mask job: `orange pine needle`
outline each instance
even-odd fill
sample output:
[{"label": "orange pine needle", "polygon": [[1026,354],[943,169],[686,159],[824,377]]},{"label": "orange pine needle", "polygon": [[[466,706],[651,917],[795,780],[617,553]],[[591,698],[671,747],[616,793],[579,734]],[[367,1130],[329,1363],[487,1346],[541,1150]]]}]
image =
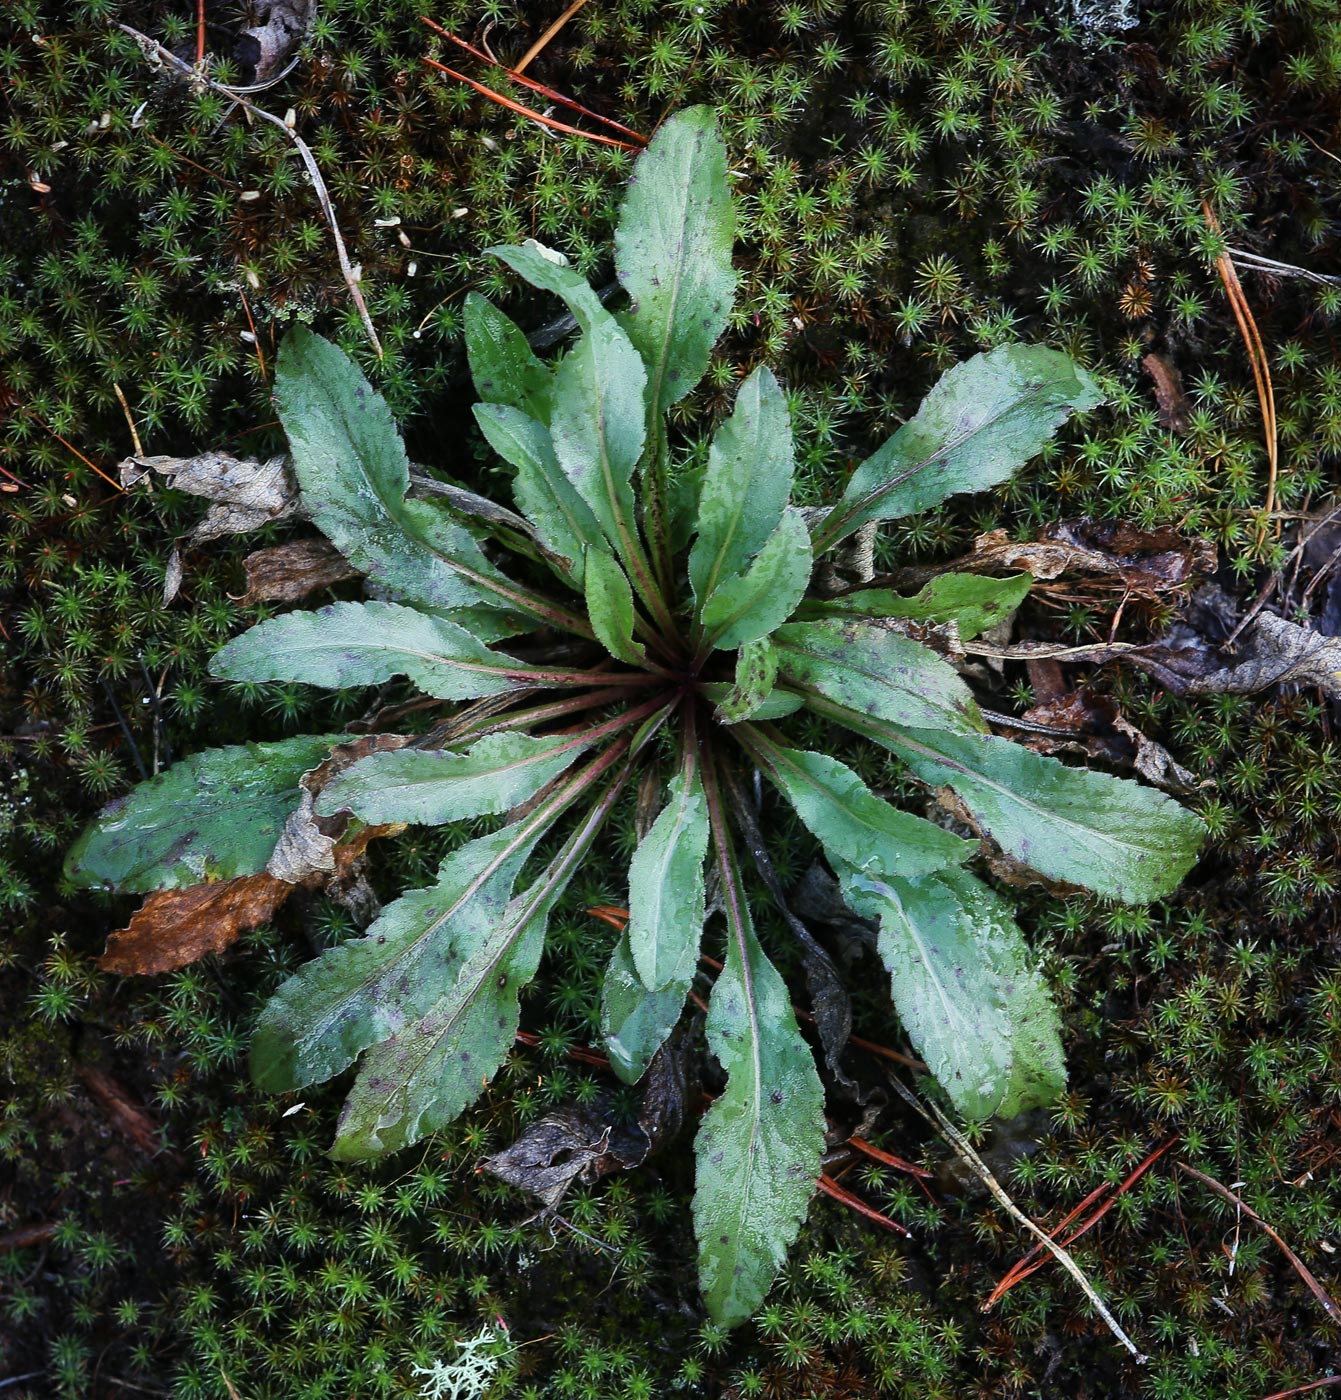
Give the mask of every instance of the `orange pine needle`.
[{"label": "orange pine needle", "polygon": [[118,492],[124,493],[124,487],[100,468],[63,437],[48,425],[28,408],[24,407],[23,411],[36,422],[49,434]]},{"label": "orange pine needle", "polygon": [[646,144],[646,139],[637,132],[612,119],[590,110],[579,103],[556,90],[523,75],[519,68],[515,69],[506,66],[426,17],[421,16],[421,22],[440,36],[455,44],[480,61],[500,69],[515,81],[529,89],[576,112],[622,133],[641,146]]},{"label": "orange pine needle", "polygon": [[845,1145],[885,1165],[922,1178],[931,1178],[933,1173],[877,1147],[860,1137],[855,1136],[848,1138]]},{"label": "orange pine needle", "polygon": [[[1268,480],[1265,511],[1268,516],[1275,510],[1278,469],[1278,436],[1274,394],[1268,358],[1257,326],[1233,263],[1225,251],[1217,259],[1217,265],[1231,308],[1247,349],[1263,419],[1264,436],[1268,460]],[[1203,201],[1203,212],[1212,231],[1219,234],[1221,230],[1218,219],[1208,202]],[[1260,547],[1265,533],[1265,523],[1257,541]],[[1275,527],[1279,533],[1280,521]]]},{"label": "orange pine needle", "polygon": [[826,1174],[817,1177],[817,1184],[821,1192],[840,1202],[864,1217],[885,1228],[910,1238],[912,1233],[899,1223],[871,1207],[847,1190]]},{"label": "orange pine needle", "polygon": [[640,150],[639,144],[584,131],[540,114],[431,58],[425,56],[421,61],[463,83],[509,110],[527,119],[553,130],[627,151]]}]

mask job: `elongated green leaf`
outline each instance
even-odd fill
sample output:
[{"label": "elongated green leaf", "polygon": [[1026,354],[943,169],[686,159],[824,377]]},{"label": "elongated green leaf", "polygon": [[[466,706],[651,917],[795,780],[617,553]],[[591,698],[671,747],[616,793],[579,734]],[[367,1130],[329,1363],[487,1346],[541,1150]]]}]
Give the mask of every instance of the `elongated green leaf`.
[{"label": "elongated green leaf", "polygon": [[261,622],[229,643],[209,662],[212,675],[238,681],[301,681],[333,689],[379,683],[398,675],[406,675],[423,693],[442,699],[468,699],[503,693],[530,683],[513,673],[527,670],[521,663],[486,648],[469,631],[448,620],[397,604],[341,602],[313,612],[292,612]]},{"label": "elongated green leaf", "polygon": [[764,718],[763,710],[774,691],[777,673],[777,656],[771,642],[765,637],[744,645],[738,653],[734,685],[717,706],[714,717],[721,723],[731,725],[752,717]]},{"label": "elongated green leaf", "polygon": [[532,891],[515,901],[492,927],[478,926],[455,942],[459,960],[454,977],[427,1012],[369,1048],[344,1106],[331,1155],[338,1160],[363,1160],[405,1147],[452,1121],[478,1097],[514,1045],[519,1018],[518,999],[521,989],[534,977],[543,949],[549,912],[561,889],[538,901]]},{"label": "elongated green leaf", "polygon": [[956,493],[981,491],[1005,481],[1035,456],[1072,412],[1088,410],[1102,402],[1102,394],[1089,374],[1065,355],[1042,346],[1009,345],[977,356],[954,367],[935,384],[916,414],[855,471],[840,503],[815,532],[816,553],[822,552],[867,521],[899,518],[927,509]]},{"label": "elongated green leaf", "polygon": [[1009,741],[988,735],[964,735],[908,730],[890,746],[924,783],[950,786],[965,801],[988,834],[1010,855],[1050,878],[1078,885],[1127,902],[1140,903],[1172,893],[1194,862],[1207,830],[1202,820],[1157,790],[1095,771],[1071,767]]},{"label": "elongated green leaf", "polygon": [[785,984],[758,944],[737,880],[723,879],[728,925],[727,960],[712,992],[706,1026],[707,1043],[727,1074],[726,1087],[704,1116],[695,1140],[696,1178],[693,1212],[699,1251],[700,1284],[709,1313],[718,1322],[731,1327],[747,1319],[762,1302],[802,1224],[819,1174],[824,1142],[824,1094],[810,1050],[800,1034]]},{"label": "elongated green leaf", "polygon": [[701,601],[709,597],[721,583],[741,574],[779,526],[788,503],[794,472],[792,433],[785,400],[773,374],[762,366],[750,375],[738,391],[733,411],[714,436],[699,495],[697,535],[689,557],[688,570],[695,597]]},{"label": "elongated green leaf", "polygon": [[594,740],[587,734],[535,737],[522,733],[499,733],[485,737],[462,752],[404,749],[372,754],[337,775],[321,790],[315,808],[321,816],[348,809],[367,824],[416,823],[435,825],[504,813],[528,799],[564,771]]},{"label": "elongated green leaf", "polygon": [[707,369],[711,349],[725,326],[735,291],[732,251],[735,219],[726,173],[726,154],[709,107],[685,108],[665,122],[637,162],[627,190],[615,237],[617,274],[634,304],[622,321],[648,368],[648,408],[655,422],[696,384]]},{"label": "elongated green leaf", "polygon": [[970,640],[1009,616],[1026,597],[1033,582],[1032,576],[1026,573],[1000,579],[970,574],[948,573],[930,580],[915,596],[906,597],[885,589],[860,589],[838,597],[806,605],[805,614],[838,614],[876,618],[896,618],[932,623],[955,621],[961,640]]},{"label": "elongated green leaf", "polygon": [[277,359],[275,393],[304,503],[316,525],[352,564],[409,599],[440,608],[464,607],[498,596],[491,583],[508,587],[471,535],[436,506],[406,497],[410,475],[404,448],[386,403],[347,356],[334,345],[299,325],[287,333]]},{"label": "elongated green leaf", "polygon": [[512,900],[495,920],[463,930],[454,941],[457,963],[430,1008],[378,1043],[365,1058],[342,1114],[333,1155],[340,1159],[361,1159],[396,1150],[449,1123],[476,1098],[513,1046],[517,1029],[519,992],[534,976],[542,953],[549,913],[597,833],[624,779],[617,777],[544,872],[524,894]]},{"label": "elongated green leaf", "polygon": [[559,464],[626,563],[631,563],[640,552],[635,533],[632,478],[645,442],[645,367],[629,339],[584,279],[557,254],[531,241],[519,247],[489,249],[534,285],[562,296],[582,328],[583,336],[561,362],[555,374],[550,429]]},{"label": "elongated green leaf", "polygon": [[642,645],[634,641],[635,610],[632,591],[627,578],[618,561],[601,549],[587,555],[584,582],[588,617],[598,640],[614,658],[640,668],[648,663]]},{"label": "elongated green leaf", "polygon": [[657,990],[648,990],[635,968],[627,928],[616,945],[605,974],[602,999],[602,1030],[608,1055],[615,1072],[627,1083],[636,1083],[646,1071],[652,1059],[680,1019],[695,971],[691,966],[681,979],[673,980]]},{"label": "elongated green leaf", "polygon": [[765,542],[744,574],[722,580],[700,609],[704,635],[716,649],[735,649],[769,635],[791,616],[802,599],[810,577],[812,558],[807,530],[800,512],[789,506],[772,536]]},{"label": "elongated green leaf", "polygon": [[666,804],[636,850],[629,870],[629,945],[636,973],[647,990],[656,991],[692,977],[697,964],[705,910],[704,862],[709,834],[706,806],[696,761],[692,756],[668,786]]},{"label": "elongated green leaf", "polygon": [[885,877],[914,878],[967,860],[974,853],[974,843],[961,839],[930,822],[896,808],[874,795],[853,771],[829,755],[783,747],[768,740],[751,728],[740,737],[810,831],[819,839],[831,861],[841,860],[857,870]]},{"label": "elongated green leaf", "polygon": [[845,897],[856,912],[880,920],[879,953],[889,972],[895,1007],[916,1049],[963,1116],[972,1118],[1011,1117],[1029,1108],[1054,1102],[1066,1084],[1057,1012],[1007,903],[964,870],[947,870],[915,880],[886,879],[839,864],[837,868]]},{"label": "elongated green leaf", "polygon": [[428,1013],[470,954],[502,918],[521,868],[546,826],[532,818],[473,841],[453,852],[442,862],[435,885],[408,893],[386,907],[364,936],[334,946],[286,981],[262,1010],[250,1057],[254,1081],[268,1092],[280,1092],[325,1080],[344,1069],[363,1051]]},{"label": "elongated green leaf", "polygon": [[539,540],[553,553],[567,562],[567,576],[577,585],[582,583],[586,549],[606,549],[600,525],[559,466],[548,427],[516,408],[504,405],[476,404],[473,412],[487,440],[497,453],[517,469],[512,491],[517,507],[534,526]]},{"label": "elongated green leaf", "polygon": [[129,893],[178,888],[257,873],[265,869],[287,819],[301,800],[300,778],[349,736],[325,735],[210,749],[183,760],[106,807],[71,848],[65,862],[66,877],[85,889],[107,886]]},{"label": "elongated green leaf", "polygon": [[986,727],[965,684],[948,664],[924,646],[876,622],[843,618],[791,624],[779,629],[771,638],[778,652],[780,674],[799,689],[823,696],[863,714],[906,725],[955,731],[980,731]]},{"label": "elongated green leaf", "polygon": [[511,406],[547,426],[551,408],[552,372],[534,354],[521,330],[505,315],[479,294],[472,292],[465,298],[463,322],[467,352],[474,385],[483,404]]}]

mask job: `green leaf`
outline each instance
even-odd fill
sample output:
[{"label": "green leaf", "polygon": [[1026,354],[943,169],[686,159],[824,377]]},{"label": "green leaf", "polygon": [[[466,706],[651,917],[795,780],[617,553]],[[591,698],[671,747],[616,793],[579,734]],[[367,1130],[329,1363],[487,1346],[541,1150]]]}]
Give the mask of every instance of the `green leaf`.
[{"label": "green leaf", "polygon": [[140,893],[256,874],[265,869],[289,815],[301,800],[300,778],[349,736],[304,736],[275,743],[239,745],[207,750],[185,759],[106,807],[72,847],[65,861],[65,876],[81,888],[110,886],[122,891]]},{"label": "green leaf", "polygon": [[1070,767],[1007,740],[988,735],[963,735],[907,730],[890,745],[921,781],[934,786],[950,786],[967,804],[982,827],[1002,849],[1027,866],[1052,879],[1078,885],[1129,903],[1142,903],[1172,893],[1194,862],[1207,830],[1201,819],[1156,789],[1091,770]]},{"label": "green leaf", "polygon": [[1071,413],[1096,407],[1104,398],[1091,376],[1067,356],[1042,346],[1010,345],[977,355],[953,368],[936,383],[915,415],[855,471],[839,504],[817,529],[814,541],[817,555],[868,521],[899,518],[928,509],[956,493],[981,491],[1004,482],[1037,454]]},{"label": "green leaf", "polygon": [[725,650],[735,649],[770,635],[793,613],[803,597],[810,578],[812,559],[808,534],[800,512],[788,506],[780,524],[758,553],[744,574],[722,580],[700,609],[704,634],[712,647]]},{"label": "green leaf", "polygon": [[635,611],[632,591],[627,578],[618,561],[602,550],[595,550],[587,556],[585,568],[585,592],[588,617],[598,640],[614,658],[636,667],[646,667],[647,658],[643,647],[634,640]]},{"label": "green leaf", "polygon": [[961,639],[967,641],[989,629],[1014,612],[1027,595],[1034,580],[1030,574],[1024,573],[1001,579],[972,574],[950,573],[931,579],[914,597],[906,597],[885,589],[860,589],[841,596],[806,605],[805,613],[852,615],[873,618],[896,618],[929,623],[955,622]]},{"label": "green leaf", "polygon": [[450,1122],[476,1099],[513,1046],[519,1018],[518,995],[534,976],[542,953],[549,914],[600,828],[623,780],[617,777],[544,872],[523,895],[511,900],[499,918],[455,931],[453,966],[432,1005],[375,1045],[365,1057],[343,1111],[332,1155],[343,1160],[363,1159],[404,1147]]},{"label": "green leaf", "polygon": [[462,752],[403,749],[371,754],[332,778],[317,797],[316,810],[322,816],[348,809],[367,824],[414,823],[437,825],[506,812],[535,795],[546,784],[565,770],[595,740],[590,733],[552,735],[538,738],[524,733],[499,733],[485,737]]},{"label": "green leaf", "polygon": [[788,503],[794,472],[793,444],[789,418],[783,394],[771,372],[761,367],[751,374],[738,391],[733,411],[714,436],[699,494],[697,536],[688,559],[689,575],[696,600],[707,599],[723,582],[741,574],[779,526]]},{"label": "green leaf", "polygon": [[490,650],[465,629],[443,617],[426,614],[405,606],[387,602],[335,603],[313,612],[290,612],[260,623],[228,643],[210,662],[211,675],[235,681],[300,681],[335,689],[380,683],[400,674],[408,677],[422,692],[436,698],[462,700],[504,693],[528,684],[519,674],[527,670],[520,662]]},{"label": "green leaf", "polygon": [[[761,722],[785,717],[804,708],[807,702],[807,697],[776,687],[748,718]],[[724,682],[702,682],[699,687],[699,692],[705,702],[719,706],[724,705],[735,689]]]},{"label": "green leaf", "polygon": [[958,731],[978,731],[986,728],[972,696],[952,667],[924,646],[876,622],[844,618],[790,624],[777,630],[772,639],[778,653],[780,674],[799,689],[816,694],[863,714],[910,726]]},{"label": "green leaf", "polygon": [[582,583],[586,548],[606,549],[600,525],[558,464],[548,427],[513,406],[476,404],[473,412],[486,438],[495,451],[518,470],[513,482],[513,495],[518,509],[532,524],[542,545],[567,563],[567,575],[577,586]]},{"label": "green leaf", "polygon": [[492,926],[476,925],[454,939],[455,977],[427,1011],[372,1047],[365,1056],[344,1107],[331,1154],[336,1160],[363,1160],[403,1148],[451,1122],[479,1096],[514,1045],[519,1017],[518,996],[534,976],[543,950],[549,913],[562,888],[537,896],[540,881]]},{"label": "green leaf", "polygon": [[710,107],[684,109],[665,122],[635,165],[615,233],[617,275],[634,303],[622,322],[648,368],[648,409],[655,422],[706,373],[711,349],[726,325],[737,281],[731,264],[735,219],[726,171],[726,154]]},{"label": "green leaf", "polygon": [[404,447],[386,403],[342,350],[298,325],[289,331],[281,346],[276,367],[275,394],[304,503],[316,525],[353,565],[409,599],[439,608],[459,608],[493,598],[508,585],[486,559],[472,536],[434,505],[406,498],[410,474]]},{"label": "green leaf", "polygon": [[880,921],[878,951],[890,975],[894,1005],[916,1049],[961,1114],[968,1118],[1011,1117],[1026,1109],[1054,1102],[1066,1086],[1058,1014],[1008,905],[989,888],[963,870],[947,870],[915,880],[886,879],[839,864],[838,871],[845,896],[855,912]]},{"label": "green leaf", "polygon": [[654,991],[648,989],[638,975],[629,944],[627,928],[619,939],[610,959],[604,979],[602,1001],[602,1031],[612,1067],[626,1083],[636,1083],[646,1071],[652,1059],[680,1018],[696,969],[691,967],[681,979],[672,981]]},{"label": "green leaf", "polygon": [[364,935],[336,945],[286,980],[261,1013],[252,1047],[252,1078],[266,1092],[281,1092],[326,1080],[347,1067],[363,1051],[428,1013],[473,950],[502,919],[518,874],[549,822],[533,817],[461,846],[442,862],[435,885],[407,893],[386,907]]},{"label": "green leaf", "polygon": [[[777,655],[769,639],[762,638],[746,644],[738,651],[734,685],[718,704],[715,711],[715,719],[726,725],[732,725],[752,717],[765,718],[763,711],[773,693],[777,674]],[[798,698],[796,708],[801,703]]]},{"label": "green leaf", "polygon": [[785,983],[759,946],[737,879],[722,879],[729,934],[725,964],[712,992],[706,1024],[708,1045],[726,1073],[726,1087],[703,1117],[694,1145],[697,1165],[693,1213],[699,1248],[700,1286],[711,1317],[729,1327],[746,1320],[763,1300],[803,1222],[820,1171],[824,1140],[824,1094],[810,1050],[800,1034]]},{"label": "green leaf", "polygon": [[511,406],[547,426],[551,407],[552,373],[534,354],[521,330],[505,315],[479,294],[470,292],[464,302],[464,332],[469,363],[476,390],[483,404]]},{"label": "green leaf", "polygon": [[582,329],[583,336],[561,361],[555,375],[550,427],[556,455],[563,470],[620,555],[632,567],[641,552],[635,534],[632,478],[645,443],[645,367],[629,339],[584,279],[557,254],[532,241],[516,248],[498,247],[490,250],[534,285],[563,297]]},{"label": "green leaf", "polygon": [[741,733],[741,741],[760,763],[765,773],[785,796],[807,828],[819,839],[831,861],[842,861],[858,870],[888,878],[896,876],[914,878],[967,860],[976,846],[915,815],[901,811],[874,795],[852,770],[828,755],[775,745],[751,728]]},{"label": "green leaf", "polygon": [[691,979],[696,968],[705,913],[704,861],[709,831],[705,800],[696,761],[692,756],[668,786],[666,804],[635,851],[629,870],[629,946],[636,973],[645,987],[652,992]]}]

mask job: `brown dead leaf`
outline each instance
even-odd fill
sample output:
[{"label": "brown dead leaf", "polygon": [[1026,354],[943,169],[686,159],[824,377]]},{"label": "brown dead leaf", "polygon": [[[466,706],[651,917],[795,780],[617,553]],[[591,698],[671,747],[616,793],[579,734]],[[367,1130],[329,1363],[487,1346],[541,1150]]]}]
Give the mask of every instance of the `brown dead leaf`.
[{"label": "brown dead leaf", "polygon": [[1127,720],[1112,697],[1082,687],[1029,710],[1020,720],[1033,727],[1022,736],[1021,743],[1043,754],[1073,753],[1088,758],[1099,758],[1120,767],[1132,768],[1148,782],[1183,796],[1203,786],[1190,771],[1178,764],[1163,746],[1148,738]]},{"label": "brown dead leaf", "polygon": [[1341,639],[1324,635],[1264,610],[1255,620],[1241,645],[1247,654],[1238,663],[1195,678],[1187,687],[1189,693],[1251,693],[1283,684],[1317,686],[1333,699],[1341,699]]},{"label": "brown dead leaf", "polygon": [[212,450],[189,458],[165,456],[129,457],[119,464],[120,483],[128,489],[151,474],[163,477],[172,488],[214,503],[188,539],[193,545],[231,534],[246,532],[272,522],[294,517],[299,511],[299,492],[289,472],[287,455],[281,454],[262,462]]},{"label": "brown dead leaf", "polygon": [[106,951],[96,962],[101,970],[121,975],[145,975],[166,972],[192,963],[209,954],[224,951],[243,933],[268,922],[295,887],[265,872],[254,875],[172,890],[152,891],[126,928],[111,933]]},{"label": "brown dead leaf", "polygon": [[249,86],[265,84],[278,77],[308,32],[316,12],[316,0],[255,0],[250,9],[257,22],[242,31],[234,53],[240,64],[251,70]]},{"label": "brown dead leaf", "polygon": [[313,593],[360,576],[359,571],[347,562],[325,539],[313,538],[294,541],[254,551],[243,562],[246,573],[246,590],[238,601],[245,606],[265,602],[297,603]]},{"label": "brown dead leaf", "polygon": [[1145,532],[1126,524],[1105,524],[1085,520],[1052,524],[1035,541],[1014,542],[1004,529],[979,536],[969,557],[953,566],[979,572],[1023,570],[1044,581],[1077,574],[1109,578],[1134,596],[1152,598],[1183,586],[1200,573],[1214,569],[1216,560],[1214,545],[1206,540],[1188,541],[1171,528]]},{"label": "brown dead leaf", "polygon": [[171,971],[229,948],[241,935],[269,921],[297,888],[345,887],[356,882],[359,861],[371,841],[404,828],[386,825],[361,828],[351,839],[333,846],[331,871],[310,871],[301,881],[291,882],[267,872],[149,894],[126,928],[110,933],[106,950],[96,963],[101,970],[121,975],[147,975]]},{"label": "brown dead leaf", "polygon": [[509,1147],[484,1161],[483,1167],[501,1179],[540,1199],[548,1210],[553,1210],[574,1183],[588,1184],[611,1172],[627,1170],[639,1164],[646,1154],[646,1141],[621,1132],[592,1109],[568,1105],[535,1122]]}]

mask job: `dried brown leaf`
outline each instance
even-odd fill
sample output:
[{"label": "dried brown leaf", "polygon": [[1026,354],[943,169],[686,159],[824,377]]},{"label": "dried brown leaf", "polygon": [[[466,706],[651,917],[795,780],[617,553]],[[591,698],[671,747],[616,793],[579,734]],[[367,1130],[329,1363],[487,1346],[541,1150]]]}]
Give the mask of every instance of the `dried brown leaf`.
[{"label": "dried brown leaf", "polygon": [[1151,378],[1154,384],[1160,422],[1163,427],[1180,436],[1186,432],[1190,404],[1186,395],[1179,370],[1167,356],[1153,351],[1142,359],[1142,367]]},{"label": "dried brown leaf", "polygon": [[192,963],[209,954],[224,951],[243,933],[268,921],[293,891],[294,886],[264,872],[255,875],[149,894],[126,928],[111,933],[106,951],[96,962],[101,970],[121,975],[146,975],[169,971]]},{"label": "dried brown leaf", "polygon": [[257,22],[242,31],[236,51],[237,58],[243,65],[252,69],[251,85],[262,85],[279,76],[286,64],[306,35],[316,14],[316,0],[262,0],[251,7]]},{"label": "dried brown leaf", "polygon": [[231,534],[241,533],[297,515],[299,507],[298,490],[288,470],[288,457],[282,453],[263,462],[212,450],[189,458],[166,456],[130,457],[121,462],[118,470],[122,486],[128,489],[151,474],[163,477],[172,488],[214,503],[189,538],[192,545]]},{"label": "dried brown leaf", "polygon": [[347,562],[332,545],[322,538],[293,541],[255,551],[247,556],[243,562],[246,573],[246,590],[239,600],[244,606],[265,602],[294,603],[335,584],[359,577],[359,571]]},{"label": "dried brown leaf", "polygon": [[510,1147],[484,1161],[483,1167],[501,1179],[530,1193],[552,1211],[574,1183],[588,1184],[611,1172],[627,1170],[639,1163],[646,1154],[646,1144],[620,1132],[591,1109],[568,1105],[546,1116],[530,1126]]}]

